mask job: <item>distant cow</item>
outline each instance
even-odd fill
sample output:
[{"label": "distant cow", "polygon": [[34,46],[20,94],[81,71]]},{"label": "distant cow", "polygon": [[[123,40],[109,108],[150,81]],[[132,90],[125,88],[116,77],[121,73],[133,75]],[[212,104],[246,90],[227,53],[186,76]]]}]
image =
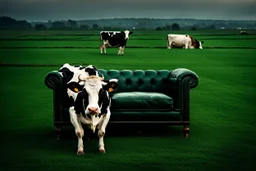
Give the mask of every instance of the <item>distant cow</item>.
[{"label": "distant cow", "polygon": [[99,152],[104,153],[105,151],[104,144],[104,140],[105,130],[110,118],[111,113],[110,110],[110,101],[109,92],[113,91],[117,86],[117,79],[105,80],[101,77],[99,77],[99,73],[95,66],[91,65],[86,67],[78,66],[72,66],[68,64],[64,64],[59,70],[64,79],[67,84],[67,93],[69,97],[74,101],[69,109],[70,120],[73,125],[75,129],[75,133],[78,138],[78,147],[77,154],[79,155],[84,154],[83,141],[84,131],[82,125],[83,124],[87,125],[89,129],[90,129],[94,132],[98,129],[99,145]]},{"label": "distant cow", "polygon": [[201,42],[189,35],[170,34],[168,34],[167,39],[167,48],[169,49],[173,48],[177,48],[194,49],[203,49],[202,44],[205,42],[201,41]]},{"label": "distant cow", "polygon": [[241,33],[239,34],[246,35],[249,33],[247,31],[243,30],[239,32]]},{"label": "distant cow", "polygon": [[100,46],[100,53],[102,54],[104,49],[104,53],[107,54],[106,49],[106,47],[119,47],[118,55],[123,55],[124,53],[124,49],[126,45],[129,38],[129,34],[130,35],[134,32],[127,30],[123,31],[101,31],[100,33],[100,37],[102,42]]}]

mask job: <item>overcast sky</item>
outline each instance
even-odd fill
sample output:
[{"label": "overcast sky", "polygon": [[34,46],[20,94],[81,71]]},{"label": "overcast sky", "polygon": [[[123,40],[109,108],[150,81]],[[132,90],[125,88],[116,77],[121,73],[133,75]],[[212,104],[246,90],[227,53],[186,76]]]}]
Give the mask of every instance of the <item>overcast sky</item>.
[{"label": "overcast sky", "polygon": [[151,18],[181,18],[204,19],[247,20],[256,20],[256,0],[0,0],[0,16],[9,16],[19,20],[37,21],[60,20],[64,20],[71,19],[75,20],[90,19],[113,18],[133,17],[138,18],[144,17]]}]

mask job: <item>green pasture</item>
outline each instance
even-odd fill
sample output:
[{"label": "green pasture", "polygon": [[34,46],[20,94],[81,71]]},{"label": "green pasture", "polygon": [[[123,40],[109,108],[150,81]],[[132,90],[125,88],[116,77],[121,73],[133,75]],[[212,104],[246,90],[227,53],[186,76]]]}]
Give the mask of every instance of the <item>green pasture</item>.
[{"label": "green pasture", "polygon": [[[150,49],[146,48],[126,48],[124,56],[117,56],[118,48],[111,48],[107,49],[108,55],[100,55],[100,50],[98,49],[63,48],[43,49],[31,48],[33,49],[1,49],[1,54],[0,60],[1,64],[20,64],[24,65],[28,64],[33,65],[45,65],[52,64],[60,67],[63,63],[80,64],[87,65],[94,64],[98,67],[109,69],[113,68],[122,69],[124,68],[129,69],[145,69],[149,68],[156,69],[173,69],[177,67],[186,67],[197,71],[198,68],[204,68],[207,66],[216,67],[223,66],[230,67],[230,65],[242,65],[248,62],[251,66],[255,61],[255,49],[248,49],[244,50],[238,49],[208,49],[202,50],[196,49],[192,50],[174,49],[169,50],[167,49],[160,49],[154,48]],[[235,64],[231,62],[235,60]],[[225,61],[226,58],[230,60]],[[208,61],[210,58],[212,61]],[[231,59],[228,58],[231,56]]]},{"label": "green pasture", "polygon": [[[51,48],[49,47],[58,48],[67,48],[65,47],[72,48],[98,48],[99,50],[100,44],[100,40],[53,40],[47,39],[49,40],[32,40],[28,41],[28,40],[5,41],[1,41],[0,43],[0,47],[14,47],[18,48],[19,47],[28,48],[26,47],[34,48],[38,47],[43,48]],[[255,39],[226,39],[222,40],[218,39],[219,40],[213,39],[201,39],[204,41],[203,48],[207,49],[208,48],[214,48],[214,47],[218,48],[222,47],[231,48],[244,48],[248,47],[251,48],[256,48],[255,42],[256,38],[255,36]],[[133,39],[131,38],[127,44],[127,48],[131,47],[158,48],[167,48],[167,41],[166,39],[154,40],[147,40]]]},{"label": "green pasture", "polygon": [[[58,31],[53,31],[22,31],[19,33],[12,31],[6,31],[0,34],[0,47],[7,48],[33,48],[37,47],[42,48],[94,48],[99,48],[100,44],[100,38],[99,31]],[[239,30],[233,30],[229,31],[223,30],[219,30],[218,32],[200,31],[177,31],[173,32],[167,31],[139,31],[133,30],[134,32],[130,37],[130,39],[127,44],[127,48],[141,47],[150,48],[167,48],[167,34],[173,33],[180,34],[189,34],[195,37],[194,38],[204,42],[203,47],[207,49],[208,48],[256,48],[255,44],[256,36],[256,30],[249,30],[247,35],[241,35]]]},{"label": "green pasture", "polygon": [[[137,32],[129,41],[129,46],[140,46],[139,48],[131,47],[125,48],[125,56],[117,56],[117,48],[107,48],[108,55],[99,55],[99,43],[96,32],[90,32],[91,40],[70,40],[78,37],[82,39],[84,32],[78,31],[20,32],[0,31],[0,59],[1,87],[0,91],[1,103],[1,147],[2,157],[0,161],[0,170],[6,171],[27,170],[49,171],[80,170],[97,170],[106,171],[113,170],[178,171],[217,171],[250,171],[255,167],[256,139],[255,131],[256,115],[256,94],[255,90],[256,84],[255,76],[256,72],[255,45],[256,38],[255,34],[241,35],[233,31],[219,31],[191,32],[199,37],[209,38],[205,43],[205,50],[193,50],[157,48],[147,48],[155,46],[166,46],[165,40],[139,40],[140,36],[149,39],[151,34],[156,39],[157,34],[166,35],[166,32]],[[84,65],[94,64],[97,68],[112,69],[164,69],[187,68],[196,72],[200,78],[198,87],[191,90],[190,98],[191,120],[189,138],[184,139],[182,130],[180,126],[142,128],[140,133],[128,125],[121,130],[108,127],[106,132],[105,143],[107,153],[102,155],[98,154],[97,147],[98,141],[96,136],[92,136],[90,140],[85,142],[85,156],[76,156],[77,139],[71,126],[64,129],[64,137],[60,140],[56,140],[53,123],[53,106],[52,91],[44,85],[44,78],[47,73],[53,70],[57,70],[64,63]],[[64,40],[44,40],[45,34],[54,36]],[[23,36],[23,40],[16,40]],[[66,49],[65,46],[73,46]],[[219,45],[219,47],[210,48]]]}]

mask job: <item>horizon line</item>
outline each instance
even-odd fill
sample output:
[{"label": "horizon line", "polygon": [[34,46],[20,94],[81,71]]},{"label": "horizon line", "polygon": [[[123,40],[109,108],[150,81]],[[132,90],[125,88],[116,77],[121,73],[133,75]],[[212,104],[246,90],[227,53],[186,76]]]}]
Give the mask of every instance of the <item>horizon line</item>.
[{"label": "horizon line", "polygon": [[208,19],[192,18],[160,18],[144,17],[112,17],[108,18],[98,18],[82,19],[72,19],[70,18],[66,19],[50,20],[52,19],[44,20],[28,20],[26,21],[33,22],[40,22],[57,21],[65,21],[69,20],[78,21],[83,21],[88,20],[86,21],[99,20],[108,20],[123,19],[121,20],[128,19],[140,19],[157,20],[203,20],[220,21],[251,21],[256,22],[256,18],[255,20],[253,19]]},{"label": "horizon line", "polygon": [[4,16],[0,16],[1,17],[9,17],[14,19],[18,21],[27,20],[25,21],[32,22],[40,22],[57,21],[64,21],[71,20],[75,21],[94,20],[105,20],[122,19],[141,19],[158,20],[204,20],[221,21],[251,21],[256,22],[256,19],[218,19],[210,18],[206,19],[200,18],[185,18],[187,17],[181,18],[176,18],[178,17],[172,18],[167,18],[155,17],[157,18],[151,17],[111,17],[101,18],[79,19],[73,19],[69,18],[65,19],[51,20],[53,19],[43,20],[38,19],[31,20],[21,19],[17,19],[14,17],[8,16],[2,15]]}]

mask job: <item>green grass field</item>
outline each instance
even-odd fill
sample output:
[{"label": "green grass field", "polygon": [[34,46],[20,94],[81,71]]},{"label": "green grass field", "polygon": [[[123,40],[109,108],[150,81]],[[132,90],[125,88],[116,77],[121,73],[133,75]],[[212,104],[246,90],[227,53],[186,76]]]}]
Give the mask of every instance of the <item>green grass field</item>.
[{"label": "green grass field", "polygon": [[[123,170],[168,171],[172,170],[177,171],[199,171],[203,170],[214,171],[218,170],[229,171],[237,170],[242,171],[252,170],[255,166],[256,138],[254,127],[256,122],[256,94],[255,87],[256,61],[255,57],[256,49],[256,31],[250,31],[248,35],[241,35],[233,30],[217,31],[188,31],[197,38],[205,40],[204,49],[200,50],[166,49],[166,41],[165,36],[168,32],[142,31],[135,32],[133,37],[131,36],[124,56],[117,56],[117,48],[107,49],[108,55],[99,55],[99,39],[98,32],[64,31],[31,32],[23,31],[18,32],[6,31],[0,31],[1,114],[1,148],[2,156],[0,162],[1,170],[5,171],[14,170],[62,171],[63,170]],[[95,136],[85,144],[85,156],[76,156],[77,140],[72,127],[64,128],[65,134],[62,140],[56,140],[53,123],[52,91],[44,85],[44,77],[49,71],[56,70],[65,62],[72,64],[88,65],[93,63],[97,68],[112,69],[173,69],[181,67],[190,69],[196,72],[200,78],[198,87],[191,90],[191,118],[189,139],[183,139],[182,127],[156,128],[145,130],[140,133],[128,127],[124,130],[107,129],[105,138],[106,154],[102,155],[98,154],[97,147],[98,141]],[[141,46],[137,48],[131,46]]]}]

